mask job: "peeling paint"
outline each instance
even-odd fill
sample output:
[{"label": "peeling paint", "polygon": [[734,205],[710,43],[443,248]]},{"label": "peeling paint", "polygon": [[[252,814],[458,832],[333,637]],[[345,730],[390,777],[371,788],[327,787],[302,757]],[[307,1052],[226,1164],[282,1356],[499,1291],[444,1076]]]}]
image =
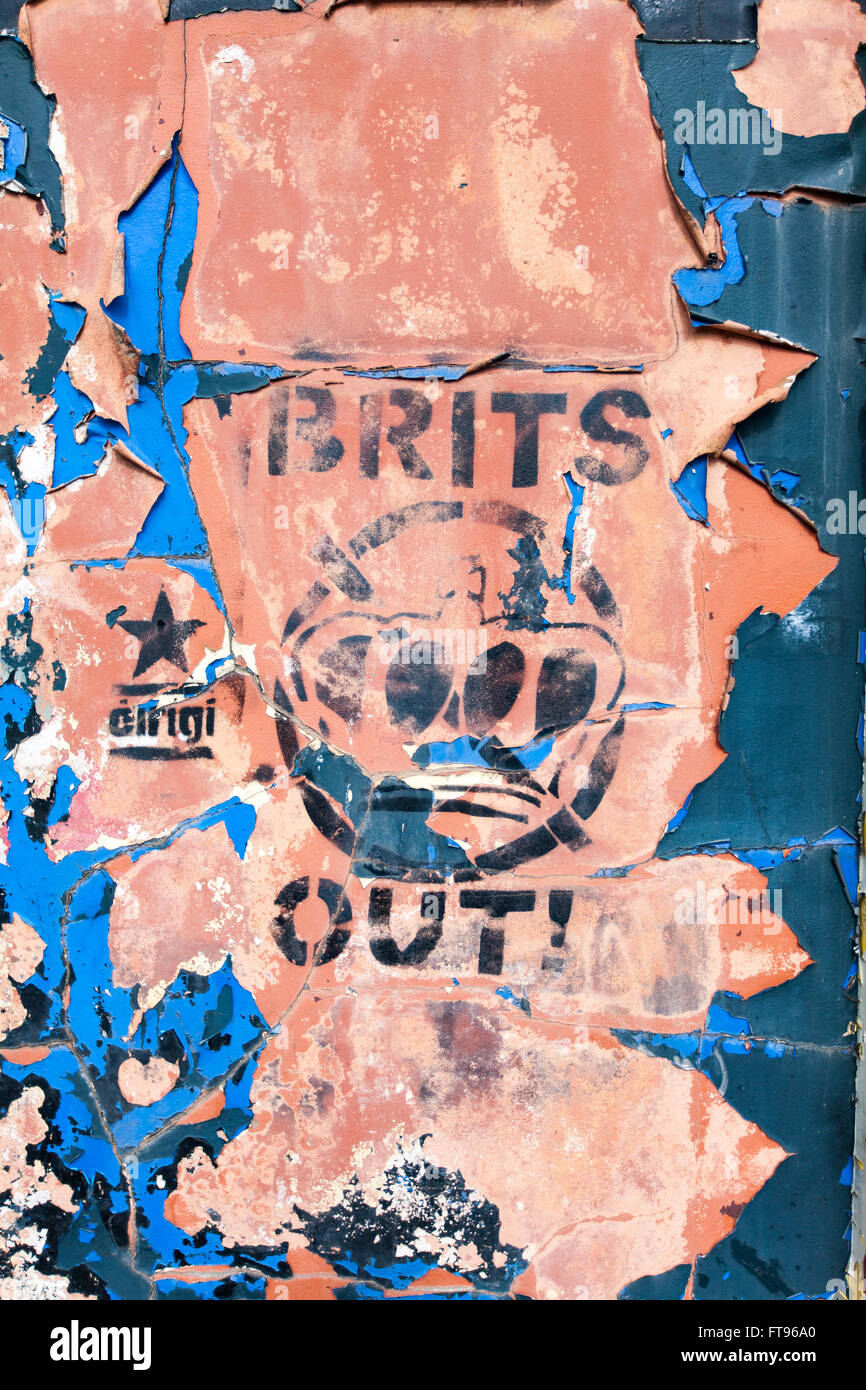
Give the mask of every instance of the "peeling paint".
[{"label": "peeling paint", "polygon": [[865,20],[856,5],[736,0],[552,0],[545,5],[297,0],[33,0],[0,8],[0,233],[7,247],[0,371],[2,825],[0,829],[0,1152],[10,1186],[0,1205],[0,1299],[371,1301],[821,1299],[848,1273],[852,1297],[862,1287],[861,1134],[853,1131],[862,741],[861,310],[850,288],[862,266],[862,90],[855,54]]}]

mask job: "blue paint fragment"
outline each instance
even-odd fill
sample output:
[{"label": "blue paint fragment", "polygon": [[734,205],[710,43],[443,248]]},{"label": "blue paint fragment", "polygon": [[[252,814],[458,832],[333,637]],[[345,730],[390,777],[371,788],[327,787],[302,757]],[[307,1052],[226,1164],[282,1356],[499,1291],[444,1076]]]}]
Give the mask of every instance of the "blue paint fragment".
[{"label": "blue paint fragment", "polygon": [[848,845],[855,846],[857,842],[854,836],[841,827],[835,827],[813,842],[815,846],[826,845]]},{"label": "blue paint fragment", "polygon": [[692,1057],[698,1050],[698,1034],[657,1035],[652,1038],[652,1045],[656,1047],[666,1045],[683,1057]]},{"label": "blue paint fragment", "polygon": [[690,518],[708,525],[707,481],[708,464],[707,457],[703,457],[687,464],[676,481],[670,481],[670,487],[681,507]]},{"label": "blue paint fragment", "polygon": [[222,657],[208,663],[205,669],[205,680],[208,685],[212,684],[218,677],[219,673],[223,667],[227,667],[232,664],[232,657]]},{"label": "blue paint fragment", "polygon": [[230,839],[239,858],[243,861],[250,837],[255,827],[257,813],[255,807],[249,803],[238,801],[227,809],[223,817],[223,822]]},{"label": "blue paint fragment", "polygon": [[148,386],[140,386],[139,399],[128,408],[129,436],[119,435],[136,455],[160,473],[166,485],[145,520],[131,553],[146,555],[189,555],[206,553],[206,540],[192,494],[186,469],[187,457],[183,450],[187,435],[182,425],[182,410],[196,390],[194,372],[173,372],[163,386],[162,399]]},{"label": "blue paint fragment", "polygon": [[848,1160],[839,1177],[839,1184],[848,1188],[852,1187],[854,1174],[853,1165],[853,1155]]},{"label": "blue paint fragment", "polygon": [[624,704],[620,707],[622,713],[652,710],[666,710],[676,708],[676,706],[671,704],[659,702],[644,702],[640,703]]},{"label": "blue paint fragment", "polygon": [[[578,373],[604,373],[610,370],[596,365],[576,364],[555,364],[542,367],[543,373],[563,373],[567,372]],[[645,370],[643,364],[629,364],[617,368],[618,372],[641,373]]]},{"label": "blue paint fragment", "polygon": [[[239,846],[245,849],[252,827],[247,831],[246,809],[248,805],[236,796],[180,823],[164,841],[160,841],[158,845],[148,844],[127,847],[127,852],[133,863],[144,856],[174,843],[181,835],[196,831],[204,831],[219,823],[223,823],[242,859],[243,855]],[[114,850],[101,853],[95,860],[96,864],[118,852]],[[141,708],[152,707],[157,702],[143,702]],[[239,808],[245,813],[235,818],[235,812]]]},{"label": "blue paint fragment", "polygon": [[[414,752],[411,760],[423,769],[431,765],[452,765],[475,766],[489,769],[493,763],[483,756],[483,750],[489,747],[489,740],[463,735],[451,741],[439,741],[421,745]],[[522,747],[504,750],[517,759],[526,770],[536,770],[551,752],[555,740],[552,736],[547,738],[532,740]],[[498,750],[498,756],[504,755],[501,746]]]},{"label": "blue paint fragment", "polygon": [[840,393],[842,399],[847,402],[851,395],[851,390],[846,388],[841,390]]},{"label": "blue paint fragment", "polygon": [[778,491],[783,493],[786,501],[795,506],[802,504],[802,498],[792,498],[791,494],[802,482],[802,476],[787,469],[777,469],[771,475],[764,467],[750,462],[738,434],[735,430],[726,444],[724,452],[733,454],[739,463],[746,469],[753,478],[767,486],[776,496]]},{"label": "blue paint fragment", "polygon": [[95,474],[105,450],[108,435],[94,432],[94,422],[90,421],[85,427],[83,439],[80,443],[76,437],[76,430],[93,410],[93,403],[85,394],[73,386],[67,372],[63,370],[57,375],[50,395],[57,408],[50,421],[55,438],[52,487],[57,488],[79,478]]},{"label": "blue paint fragment", "polygon": [[56,825],[68,816],[72,800],[81,780],[65,763],[58,769],[55,784],[53,805],[46,822],[50,826]]},{"label": "blue paint fragment", "polygon": [[[175,139],[172,156],[132,209],[118,220],[125,237],[126,292],[105,309],[143,355],[136,401],[128,405],[128,430],[117,422],[96,417],[89,420],[84,441],[78,445],[73,430],[94,408],[88,397],[73,388],[66,373],[58,374],[52,395],[59,409],[51,421],[58,433],[53,481],[55,486],[93,473],[107,445],[120,441],[164,479],[165,487],[145,520],[129,554],[204,558],[207,552],[206,540],[187,476],[186,431],[183,425],[183,407],[196,396],[247,390],[283,375],[282,368],[217,362],[201,368],[191,363],[179,326],[180,307],[196,233],[198,194],[179,156]],[[206,562],[193,573],[222,608],[215,582]],[[70,313],[78,307],[53,305],[70,331],[75,325]]]},{"label": "blue paint fragment", "polygon": [[772,486],[778,488],[788,496],[802,481],[801,475],[785,469],[778,469],[769,475],[769,481]]},{"label": "blue paint fragment", "polygon": [[179,315],[185,280],[183,272],[193,248],[198,214],[198,193],[179,155],[178,140],[175,136],[171,156],[131,209],[118,217],[118,228],[125,238],[125,292],[103,308],[124,331],[143,355],[177,361],[190,359],[189,349],[179,333]]},{"label": "blue paint fragment", "polygon": [[182,425],[182,408],[195,394],[195,374],[191,370],[171,373],[163,385],[161,401],[149,384],[139,381],[139,399],[128,407],[129,430],[125,430],[116,422],[98,417],[89,420],[85,442],[77,444],[73,427],[94,408],[88,398],[73,388],[65,372],[59,374],[52,395],[60,408],[51,421],[56,433],[60,429],[55,456],[54,486],[94,472],[108,444],[120,442],[161,475],[166,485],[148,515],[130,553],[149,555],[203,555],[207,546],[185,469],[187,458],[181,449],[187,437]]},{"label": "blue paint fragment", "polygon": [[694,796],[694,790],[688,794],[688,795],[683,805],[668,824],[665,833],[670,833],[679,828],[686,816]]},{"label": "blue paint fragment", "polygon": [[[43,845],[29,835],[27,811],[31,810],[27,784],[17,772],[12,757],[0,758],[0,797],[7,812],[8,862],[0,867],[0,885],[5,893],[8,910],[34,926],[46,945],[39,977],[39,988],[44,991],[49,1002],[40,1030],[40,1041],[51,1038],[62,1028],[61,984],[66,970],[61,948],[60,923],[63,909],[62,893],[81,873],[83,858],[72,854],[59,864],[50,864]],[[12,747],[17,740],[13,731],[25,729],[33,711],[33,698],[14,685],[5,685],[0,688],[0,714],[5,725],[7,747]]]},{"label": "blue paint fragment", "polygon": [[[167,561],[170,566],[189,574],[212,599],[221,613],[225,616],[225,607],[210,560],[206,557],[193,556],[182,559],[171,559]],[[208,680],[214,679],[209,673]],[[218,666],[221,662],[211,663]],[[207,670],[210,674],[210,665]]]},{"label": "blue paint fragment", "polygon": [[[785,1056],[789,1046],[778,1039],[754,1040],[748,1021],[731,1016],[723,1009],[711,1006],[703,1031],[680,1034],[654,1034],[614,1029],[612,1034],[625,1045],[679,1065],[690,1063],[701,1070],[718,1086],[718,1048],[730,1055],[746,1055],[759,1051],[769,1059],[778,1060]],[[683,1063],[676,1063],[677,1056],[682,1058]],[[796,1049],[791,1048],[791,1054],[796,1056]]]},{"label": "blue paint fragment", "polygon": [[[710,842],[705,842],[700,845],[691,847],[681,853],[687,855],[696,855],[707,854],[714,855],[728,853],[732,852],[732,841],[729,839]],[[743,858],[743,852],[738,850],[738,856]]]},{"label": "blue paint fragment", "polygon": [[737,857],[742,860],[763,871],[774,869],[785,863],[793,862],[802,857],[802,851],[761,849],[749,850],[737,849]]},{"label": "blue paint fragment", "polygon": [[84,324],[86,316],[86,311],[83,306],[71,301],[66,301],[61,298],[60,294],[52,291],[50,295],[50,307],[52,318],[61,331],[68,345],[73,346]]},{"label": "blue paint fragment", "polygon": [[342,373],[347,376],[380,379],[399,379],[456,381],[461,379],[469,368],[470,364],[462,365],[435,365],[403,368],[371,369],[364,370],[344,368]]},{"label": "blue paint fragment", "polygon": [[[51,421],[57,437],[53,479],[54,486],[94,473],[107,445],[120,441],[163,477],[166,486],[146,519],[131,554],[204,556],[207,545],[186,474],[185,433],[182,421],[183,407],[195,396],[200,381],[193,367],[162,373],[158,392],[147,378],[146,361],[139,376],[139,399],[128,406],[128,431],[116,422],[96,417],[88,422],[82,444],[75,440],[75,427],[94,411],[91,400],[73,387],[65,371],[58,374],[51,394],[58,408]],[[119,218],[125,236],[126,290],[107,310],[146,358],[189,358],[179,330],[179,312],[185,280],[182,270],[192,253],[197,217],[198,195],[179,157],[175,143],[172,156],[130,212]],[[65,332],[76,331],[76,307],[53,302],[53,311]],[[226,389],[231,390],[231,363],[226,366]]]},{"label": "blue paint fragment", "polygon": [[400,1290],[407,1288],[411,1283],[429,1273],[431,1268],[430,1262],[418,1259],[408,1260],[389,1266],[376,1266],[366,1271],[391,1287]]},{"label": "blue paint fragment", "polygon": [[709,195],[701,181],[690,155],[689,147],[684,144],[681,166],[681,175],[690,191],[697,197],[705,201],[709,200]]},{"label": "blue paint fragment", "polygon": [[687,268],[676,271],[673,280],[688,305],[705,307],[718,301],[728,286],[740,283],[745,276],[746,268],[737,233],[737,216],[754,204],[754,197],[706,198],[704,205],[705,216],[715,212],[725,252],[725,261],[717,267],[696,269]]},{"label": "blue paint fragment", "polygon": [[196,394],[199,398],[211,399],[215,396],[237,393],[241,394],[264,387],[270,382],[290,376],[283,368],[256,364],[250,365],[232,362],[218,362],[205,364],[196,364],[198,381]]},{"label": "blue paint fragment", "polygon": [[[20,727],[24,726],[27,717],[33,709],[33,701],[31,696],[17,685],[9,683],[0,686],[0,714],[7,728],[7,736],[6,747],[10,749],[12,745],[8,737],[9,726],[14,723]],[[2,776],[2,768],[0,768],[0,776]]]},{"label": "blue paint fragment", "polygon": [[133,1047],[151,1055],[158,1052],[161,1038],[167,1035],[178,1040],[183,1050],[179,1063],[182,1075],[169,1095],[147,1106],[124,1107],[125,1112],[111,1124],[120,1149],[133,1148],[189,1107],[202,1092],[212,1088],[230,1072],[254,1045],[257,1054],[269,1036],[251,995],[236,982],[228,959],[220,971],[203,978],[182,973],[166,992],[160,1003],[146,1014],[132,1040]]},{"label": "blue paint fragment", "polygon": [[12,181],[26,158],[27,152],[27,134],[26,130],[8,117],[0,113],[0,119],[8,130],[8,134],[2,137],[3,157],[3,166],[0,170],[0,184]]},{"label": "blue paint fragment", "polygon": [[760,199],[763,210],[768,214],[776,218],[780,218],[784,211],[784,203],[781,199],[768,198]]},{"label": "blue paint fragment", "polygon": [[759,481],[763,479],[763,470],[758,466],[750,463],[738,434],[735,430],[725,446],[724,452],[733,454],[739,463],[749,471],[751,475]]},{"label": "blue paint fragment", "polygon": [[859,849],[854,845],[834,845],[833,852],[833,862],[840,878],[849,902],[855,912],[859,901],[860,869],[860,862]]},{"label": "blue paint fragment", "polygon": [[708,1010],[704,1032],[712,1034],[740,1034],[751,1035],[751,1027],[749,1021],[745,1018],[735,1016],[727,1012],[725,1008],[713,1002]]},{"label": "blue paint fragment", "polygon": [[530,1001],[526,995],[525,986],[521,997],[516,995],[508,986],[501,986],[496,990],[496,994],[515,1006],[526,1014],[531,1017],[531,1012]]},{"label": "blue paint fragment", "polygon": [[[226,1101],[219,1116],[211,1120],[192,1124],[181,1115],[176,1126],[159,1136],[140,1157],[132,1175],[136,1201],[147,1219],[138,1239],[141,1264],[150,1273],[155,1267],[178,1264],[199,1265],[244,1262],[242,1252],[225,1250],[218,1236],[210,1230],[195,1237],[187,1237],[164,1217],[165,1185],[159,1186],[160,1175],[172,1162],[181,1142],[193,1137],[203,1143],[217,1155],[223,1146],[248,1127],[251,1120],[250,1091],[258,1053],[254,1054],[234,1071],[222,1088]],[[254,1264],[275,1274],[287,1274],[287,1268],[281,1251],[268,1252],[256,1250]]]},{"label": "blue paint fragment", "polygon": [[220,1280],[205,1280],[159,1279],[154,1282],[155,1298],[160,1299],[200,1301],[219,1300],[265,1300],[267,1283],[264,1276],[257,1277],[247,1273],[240,1273]]},{"label": "blue paint fragment", "polygon": [[667,428],[661,431],[661,437],[665,440],[673,435],[674,432],[672,428]]},{"label": "blue paint fragment", "polygon": [[573,544],[575,524],[580,512],[586,487],[577,483],[568,471],[562,475],[570,496],[570,506],[566,521],[565,532],[562,546],[565,556],[562,576],[550,578],[549,583],[551,588],[564,590],[570,604],[574,604],[576,596],[572,588]]}]

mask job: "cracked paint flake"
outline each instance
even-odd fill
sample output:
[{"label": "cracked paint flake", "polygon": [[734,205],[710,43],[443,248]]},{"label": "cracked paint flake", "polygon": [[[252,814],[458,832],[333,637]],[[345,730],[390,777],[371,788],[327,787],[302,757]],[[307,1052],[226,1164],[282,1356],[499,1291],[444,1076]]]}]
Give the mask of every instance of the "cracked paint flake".
[{"label": "cracked paint flake", "polygon": [[[622,0],[596,0],[586,15],[563,0],[534,12],[530,31],[520,6],[380,6],[374,26],[361,7],[350,6],[323,26],[306,15],[221,15],[190,26],[183,151],[201,199],[201,227],[181,322],[194,356],[224,356],[239,339],[258,360],[307,365],[316,358],[358,365],[424,361],[431,352],[470,362],[503,348],[536,361],[568,361],[570,354],[609,365],[665,356],[674,344],[669,278],[694,255],[680,221],[672,216],[633,49],[638,24]],[[628,264],[639,259],[643,270],[626,286]],[[437,73],[451,73],[446,93]],[[324,64],[333,86],[320,83]]]},{"label": "cracked paint flake", "polygon": [[778,129],[804,137],[846,130],[863,106],[863,86],[855,59],[859,47],[866,42],[866,17],[856,0],[765,0],[758,13],[758,54],[754,61],[736,73],[734,81],[751,103],[774,113],[774,123]]},{"label": "cracked paint flake", "polygon": [[[0,188],[0,234],[8,253],[0,363],[2,850],[0,869],[0,1299],[548,1299],[824,1297],[847,1260],[838,1175],[852,1138],[816,1115],[826,1102],[848,1116],[854,1034],[850,903],[856,899],[855,725],[843,758],[820,722],[850,704],[846,616],[857,626],[862,556],[823,526],[824,495],[847,495],[852,446],[814,440],[863,394],[855,375],[826,381],[847,326],[787,315],[775,260],[803,205],[831,216],[856,189],[858,9],[839,4],[830,30],[796,3],[761,5],[754,60],[754,5],[717,0],[695,16],[675,0],[339,4],[198,0],[30,0],[0,43],[11,81],[0,140],[16,171]],[[754,151],[679,149],[673,94],[710,72],[759,106],[786,107],[790,57],[811,30],[823,95],[777,127],[802,138],[758,184]],[[780,765],[780,692],[795,690],[815,713],[815,737]],[[833,830],[804,834],[800,767],[816,781],[832,768]],[[819,1216],[792,1254],[788,1208],[805,1200]],[[767,191],[827,186],[827,202]]]}]

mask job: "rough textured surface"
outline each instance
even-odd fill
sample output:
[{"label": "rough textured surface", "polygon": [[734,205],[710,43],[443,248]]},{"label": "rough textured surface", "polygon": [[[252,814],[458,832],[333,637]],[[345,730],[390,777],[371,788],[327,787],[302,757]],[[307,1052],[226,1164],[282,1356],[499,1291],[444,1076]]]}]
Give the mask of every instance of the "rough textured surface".
[{"label": "rough textured surface", "polygon": [[780,129],[802,137],[846,130],[863,108],[863,87],[855,60],[858,48],[866,42],[866,15],[856,0],[764,0],[759,14],[759,53],[753,63],[734,78],[751,105],[781,111],[781,120],[774,122]]},{"label": "rough textured surface", "polygon": [[[856,282],[864,264],[862,92],[854,56],[864,20],[856,4],[760,6],[741,0],[633,0],[262,4],[257,0],[37,0],[0,7],[3,272],[0,380],[0,696],[5,744],[0,841],[0,1299],[821,1299],[862,1274],[853,1131],[863,581],[857,422],[864,403]],[[821,98],[787,113],[793,59],[806,42]]]}]

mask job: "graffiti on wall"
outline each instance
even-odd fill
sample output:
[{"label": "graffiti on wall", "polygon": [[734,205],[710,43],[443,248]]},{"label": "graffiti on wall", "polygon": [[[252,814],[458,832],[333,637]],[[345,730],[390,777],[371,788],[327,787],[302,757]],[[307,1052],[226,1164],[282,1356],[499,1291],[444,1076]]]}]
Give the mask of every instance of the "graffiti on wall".
[{"label": "graffiti on wall", "polygon": [[[757,59],[753,4],[680,5],[621,0],[169,3],[105,0],[36,0],[1,16],[3,231],[10,253],[0,381],[2,473],[4,920],[0,936],[0,1144],[10,1177],[0,1238],[0,1298],[541,1299],[829,1297],[849,1266],[859,763],[859,306],[839,303],[837,279],[861,257],[859,7],[815,40],[835,75],[812,125],[788,121],[787,28],[771,19]],[[84,23],[94,36],[85,64],[73,38]],[[853,529],[834,504],[854,491]]]}]

